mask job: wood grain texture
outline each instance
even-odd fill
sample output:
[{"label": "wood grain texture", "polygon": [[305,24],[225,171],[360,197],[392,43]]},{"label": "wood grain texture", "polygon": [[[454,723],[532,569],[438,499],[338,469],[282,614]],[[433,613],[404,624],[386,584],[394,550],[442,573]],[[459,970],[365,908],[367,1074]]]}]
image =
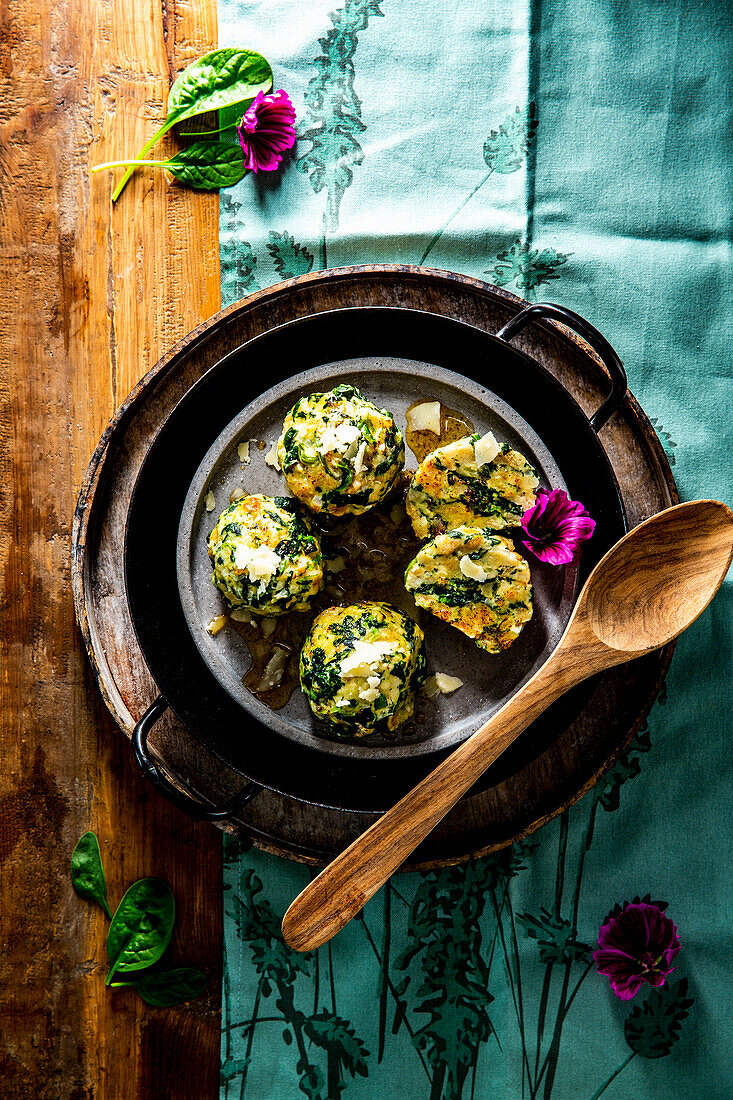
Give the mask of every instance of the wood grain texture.
[{"label": "wood grain texture", "polygon": [[[109,205],[112,178],[89,177],[90,165],[134,152],[162,119],[169,82],[188,61],[216,45],[215,3],[134,0],[9,0],[3,6],[0,63],[0,265],[1,469],[0,554],[3,575],[0,782],[0,907],[4,937],[0,960],[0,1090],[3,1096],[47,1099],[217,1096],[221,925],[220,838],[214,830],[194,823],[149,791],[132,765],[128,747],[103,707],[75,625],[70,578],[70,537],[75,498],[94,446],[118,403],[164,350],[219,307],[217,199],[188,192],[159,175],[137,174],[114,212]],[[208,993],[190,1006],[168,1011],[148,1009],[129,991],[112,994],[104,989],[105,918],[71,891],[67,867],[75,840],[89,827],[99,833],[113,903],[133,879],[147,873],[168,879],[179,902],[175,954],[213,975]]]},{"label": "wood grain texture", "polygon": [[[211,365],[240,343],[285,320],[347,305],[403,305],[455,317],[493,333],[527,303],[512,294],[466,276],[391,265],[376,265],[308,275],[250,296],[200,327],[166,355],[130,398],[100,442],[84,482],[76,518],[73,580],[79,616],[104,699],[126,734],[157,693],[132,634],[128,607],[107,597],[122,584],[122,538],[131,489],[151,437],[180,396]],[[594,688],[591,704],[547,750],[508,780],[457,805],[415,854],[412,866],[426,867],[459,861],[501,846],[539,826],[589,788],[640,725],[658,691],[672,654],[670,647],[602,678]],[[265,791],[221,827],[253,835],[260,848],[312,863],[325,863],[363,831],[375,817],[317,808]],[[619,480],[631,526],[676,501],[676,491],[667,460],[650,423],[631,395],[600,435]],[[606,373],[588,346],[555,325],[532,324],[516,342],[564,383],[590,414],[599,406],[609,388]],[[150,745],[179,783],[214,801],[225,802],[241,786],[241,779],[209,754],[169,714],[155,726]]]},{"label": "wood grain texture", "polygon": [[584,585],[562,638],[544,665],[506,704],[309,883],[287,909],[282,925],[285,941],[297,951],[314,951],[340,931],[367,903],[481,775],[536,718],[573,686],[607,669],[625,663],[676,638],[707,607],[723,581],[733,557],[733,514],[726,505],[712,501],[695,501],[667,509],[639,525],[616,544],[596,566]]}]

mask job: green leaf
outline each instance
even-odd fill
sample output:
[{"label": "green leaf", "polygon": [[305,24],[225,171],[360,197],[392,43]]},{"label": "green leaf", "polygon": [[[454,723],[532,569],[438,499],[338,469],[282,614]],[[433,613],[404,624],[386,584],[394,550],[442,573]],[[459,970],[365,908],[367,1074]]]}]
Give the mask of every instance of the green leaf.
[{"label": "green leaf", "polygon": [[534,103],[530,103],[526,113],[519,107],[509,114],[497,130],[492,130],[486,139],[483,149],[484,160],[489,169],[500,174],[511,174],[521,167],[537,129],[536,108]]},{"label": "green leaf", "polygon": [[136,882],[128,889],[112,919],[107,940],[107,951],[111,968],[107,977],[107,985],[118,970],[126,972],[144,969],[158,961],[170,942],[175,916],[175,903],[173,895],[167,884],[156,878],[146,878]]},{"label": "green leaf", "polygon": [[352,166],[362,164],[364,153],[355,135],[362,133],[366,128],[361,119],[361,102],[354,90],[355,71],[353,59],[358,45],[358,33],[368,28],[369,18],[383,15],[379,6],[380,0],[345,0],[341,9],[328,15],[333,26],[319,42],[324,54],[315,59],[316,74],[310,81],[305,93],[305,101],[308,112],[306,124],[298,136],[311,143],[311,147],[297,162],[298,169],[308,175],[315,194],[326,189],[327,199],[324,225],[326,232],[333,233],[338,230],[341,199],[353,179]]},{"label": "green leaf", "polygon": [[112,916],[108,903],[106,881],[97,836],[92,832],[87,832],[78,841],[71,858],[71,878],[74,889],[81,897],[98,903],[111,920]]},{"label": "green leaf", "polygon": [[[193,62],[176,80],[171,88],[168,99],[167,117],[160,129],[151,137],[134,160],[142,161],[158,140],[178,122],[216,110],[227,110],[227,116],[231,113],[230,109],[239,106],[244,110],[260,91],[267,92],[272,88],[272,73],[270,65],[261,55],[248,50],[226,48],[214,51]],[[131,163],[113,192],[112,201],[116,202],[134,170],[135,164]]]},{"label": "green leaf", "polygon": [[244,166],[242,148],[237,144],[218,142],[196,142],[178,153],[168,161],[163,166],[180,181],[193,187],[205,190],[212,190],[232,186],[241,180],[246,173]]},{"label": "green leaf", "polygon": [[312,1041],[317,1046],[336,1056],[354,1078],[357,1074],[366,1077],[368,1073],[367,1060],[369,1053],[361,1039],[359,1039],[349,1021],[323,1009],[317,1014],[310,1017],[304,1024],[304,1032]]},{"label": "green leaf", "polygon": [[688,982],[684,978],[675,983],[668,983],[652,992],[641,1005],[636,1005],[627,1018],[624,1029],[627,1043],[636,1054],[649,1059],[667,1056],[680,1037],[682,1021],[688,1017],[690,1008],[695,1001],[687,996]]},{"label": "green leaf", "polygon": [[268,248],[276,269],[281,278],[288,279],[307,273],[313,268],[314,257],[306,247],[299,245],[291,235],[284,231],[280,234],[270,230]]},{"label": "green leaf", "polygon": [[555,963],[590,962],[592,955],[592,947],[578,940],[577,935],[573,930],[569,921],[561,917],[556,917],[543,908],[537,917],[530,914],[517,914],[517,922],[524,927],[528,937],[538,942],[540,958],[543,963]]},{"label": "green leaf", "polygon": [[142,975],[131,982],[112,982],[112,988],[127,987],[133,988],[147,1004],[159,1007],[168,1007],[188,1002],[199,996],[203,991],[207,983],[207,978],[202,972],[194,968],[177,968]]},{"label": "green leaf", "polygon": [[220,1085],[225,1086],[235,1078],[242,1075],[251,1063],[251,1057],[243,1059],[230,1059],[222,1064],[220,1070]]},{"label": "green leaf", "polygon": [[517,239],[508,249],[498,254],[494,267],[486,270],[486,274],[493,275],[495,285],[504,286],[514,283],[519,290],[532,291],[541,285],[560,277],[556,269],[568,261],[569,255],[560,253],[551,248],[542,250],[530,249],[528,243]]},{"label": "green leaf", "polygon": [[407,949],[393,962],[396,969],[404,970],[418,959],[422,979],[416,991],[415,1011],[429,1018],[414,1034],[413,1042],[424,1054],[437,1080],[445,1080],[445,1097],[459,1097],[467,1075],[480,1047],[494,1030],[488,1009],[493,999],[488,987],[489,971],[482,942],[481,920],[487,899],[495,889],[500,871],[498,863],[491,858],[426,874],[417,889],[410,912]]},{"label": "green leaf", "polygon": [[650,732],[646,722],[631,739],[626,749],[619,757],[599,783],[597,789],[597,798],[603,808],[609,812],[617,810],[620,802],[620,789],[628,780],[634,778],[640,773],[641,765],[638,756],[649,751],[651,747]]},{"label": "green leaf", "polygon": [[272,72],[269,62],[258,53],[246,49],[226,48],[208,53],[187,67],[178,77],[172,86],[168,97],[167,120],[170,124],[212,111],[250,102],[260,91],[267,92],[272,88]]}]

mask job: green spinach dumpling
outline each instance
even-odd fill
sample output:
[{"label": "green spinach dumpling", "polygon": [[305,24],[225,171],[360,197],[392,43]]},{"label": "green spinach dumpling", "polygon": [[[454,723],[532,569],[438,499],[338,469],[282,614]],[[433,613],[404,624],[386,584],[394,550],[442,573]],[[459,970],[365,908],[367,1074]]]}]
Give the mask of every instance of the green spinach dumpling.
[{"label": "green spinach dumpling", "polygon": [[334,727],[334,732],[344,735],[363,736],[380,727],[393,731],[412,715],[416,691],[425,674],[424,635],[416,623],[397,608],[385,603],[366,602],[346,607],[331,607],[320,613],[315,620],[301,652],[300,667],[301,686],[315,715]]},{"label": "green spinach dumpling", "polygon": [[296,501],[289,498],[255,495],[241,498],[224,510],[208,538],[208,550],[213,566],[212,581],[234,609],[245,609],[262,616],[279,616],[291,611],[306,611],[323,584],[323,562],[319,540],[311,531]]},{"label": "green spinach dumpling", "polygon": [[363,513],[386,498],[403,469],[405,458],[403,438],[390,412],[376,407],[351,385],[341,385],[327,393],[315,393],[300,399],[287,415],[277,449],[277,458],[290,490],[311,510],[336,516]]}]

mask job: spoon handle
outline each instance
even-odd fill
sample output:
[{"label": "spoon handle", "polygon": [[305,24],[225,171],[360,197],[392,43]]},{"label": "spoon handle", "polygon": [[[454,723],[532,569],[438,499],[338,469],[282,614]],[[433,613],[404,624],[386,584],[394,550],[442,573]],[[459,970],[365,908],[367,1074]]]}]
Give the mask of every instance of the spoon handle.
[{"label": "spoon handle", "polygon": [[549,659],[515,696],[485,724],[331,862],[293,901],[283,920],[283,933],[288,945],[299,951],[313,950],[330,939],[352,919],[491,764],[537,716],[569,688],[597,670],[591,661],[566,660],[564,648],[560,645]]}]

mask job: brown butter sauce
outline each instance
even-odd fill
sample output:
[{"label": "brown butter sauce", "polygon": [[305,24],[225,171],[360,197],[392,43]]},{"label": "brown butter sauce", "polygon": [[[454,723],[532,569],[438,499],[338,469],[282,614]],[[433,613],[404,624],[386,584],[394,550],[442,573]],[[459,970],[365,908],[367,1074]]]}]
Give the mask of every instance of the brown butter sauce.
[{"label": "brown butter sauce", "polygon": [[[426,430],[413,431],[408,428],[405,435],[405,441],[419,463],[423,461],[432,451],[441,446],[445,446],[474,432],[474,426],[463,414],[440,403],[440,435],[436,436],[434,432]],[[411,411],[430,400],[425,397],[411,404],[407,411],[408,416]]]}]

